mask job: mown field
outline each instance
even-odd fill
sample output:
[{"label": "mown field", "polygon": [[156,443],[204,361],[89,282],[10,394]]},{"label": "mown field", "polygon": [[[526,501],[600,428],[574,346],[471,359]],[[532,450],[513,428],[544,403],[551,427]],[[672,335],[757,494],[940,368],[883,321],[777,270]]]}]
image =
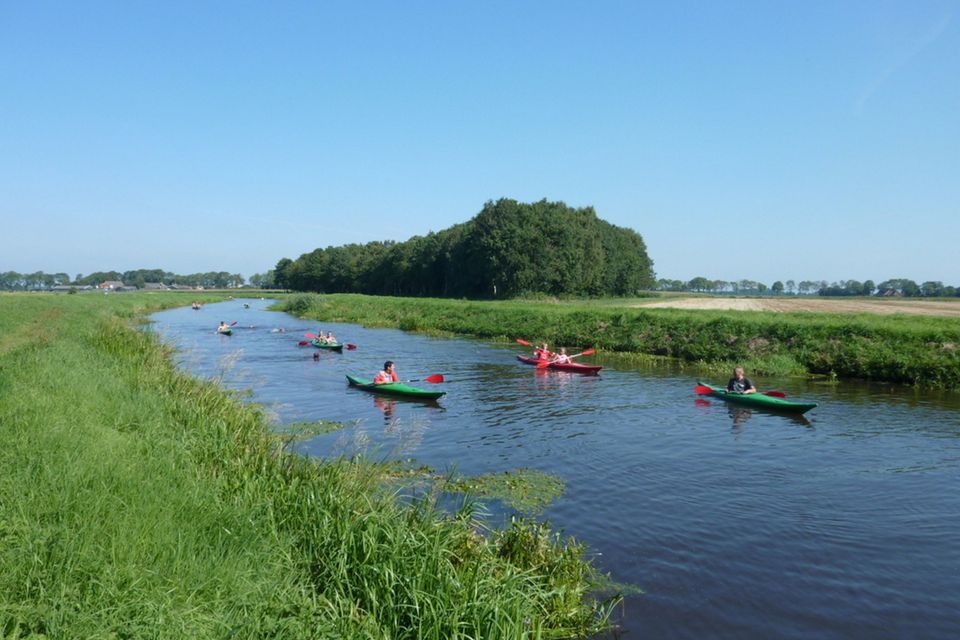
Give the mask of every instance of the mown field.
[{"label": "mown field", "polygon": [[603,627],[607,610],[588,595],[598,576],[583,558],[583,548],[537,523],[520,521],[503,531],[486,531],[469,499],[456,514],[438,511],[430,495],[398,497],[384,488],[384,469],[359,460],[312,461],[290,454],[255,406],[244,405],[214,383],[199,381],[180,372],[152,333],[137,330],[136,323],[149,310],[188,304],[198,296],[168,293],[97,295],[0,294],[0,635],[5,638],[532,638],[585,636]]},{"label": "mown field", "polygon": [[581,350],[590,347],[606,351],[674,358],[726,374],[733,365],[743,365],[753,374],[815,376],[875,380],[944,388],[960,388],[960,318],[900,314],[780,312],[653,308],[639,302],[611,300],[568,302],[525,300],[490,302],[346,295],[297,294],[284,301],[283,308],[303,317],[422,331],[509,340],[518,338]]}]

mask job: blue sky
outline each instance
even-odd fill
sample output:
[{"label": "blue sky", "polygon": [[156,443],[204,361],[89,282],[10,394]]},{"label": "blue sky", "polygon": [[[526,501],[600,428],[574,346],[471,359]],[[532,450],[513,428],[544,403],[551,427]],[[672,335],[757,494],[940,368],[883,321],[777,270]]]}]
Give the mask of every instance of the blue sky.
[{"label": "blue sky", "polygon": [[960,283],[960,2],[501,2],[0,2],[0,270],[82,273],[157,267],[180,273],[222,270],[250,275],[320,246],[412,237],[468,220],[490,199],[561,200],[572,206],[593,206],[600,217],[643,235],[658,277],[772,281],[906,278]]}]

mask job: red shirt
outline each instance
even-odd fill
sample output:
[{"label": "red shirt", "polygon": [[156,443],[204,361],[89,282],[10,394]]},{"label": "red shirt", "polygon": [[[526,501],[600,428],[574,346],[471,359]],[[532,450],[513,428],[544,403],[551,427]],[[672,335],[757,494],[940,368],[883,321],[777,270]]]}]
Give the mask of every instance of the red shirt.
[{"label": "red shirt", "polygon": [[396,371],[389,372],[385,371],[381,371],[374,377],[374,384],[383,384],[393,382],[399,382],[399,377]]}]

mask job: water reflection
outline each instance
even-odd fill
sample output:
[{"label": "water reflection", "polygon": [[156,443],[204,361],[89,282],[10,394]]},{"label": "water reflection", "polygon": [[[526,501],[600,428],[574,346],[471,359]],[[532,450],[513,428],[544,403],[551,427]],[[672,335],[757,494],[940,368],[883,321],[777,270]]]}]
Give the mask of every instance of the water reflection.
[{"label": "water reflection", "polygon": [[734,432],[740,428],[752,417],[753,413],[751,409],[730,405],[728,408],[728,415],[732,418]]},{"label": "water reflection", "polygon": [[388,399],[381,396],[373,396],[374,405],[383,413],[385,427],[388,432],[392,431],[396,428],[397,419],[395,415],[395,410],[398,402],[394,399]]}]

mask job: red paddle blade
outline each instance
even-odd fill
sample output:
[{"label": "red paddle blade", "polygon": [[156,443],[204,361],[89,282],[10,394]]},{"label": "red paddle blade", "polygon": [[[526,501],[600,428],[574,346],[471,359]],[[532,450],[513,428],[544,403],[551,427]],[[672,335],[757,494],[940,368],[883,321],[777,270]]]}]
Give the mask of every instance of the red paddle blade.
[{"label": "red paddle blade", "polygon": [[578,354],[581,355],[590,355],[595,353],[595,349],[588,349]]},{"label": "red paddle blade", "polygon": [[314,334],[308,332],[304,334],[305,337],[313,339],[315,339],[318,337]]},{"label": "red paddle blade", "polygon": [[696,394],[703,395],[714,393],[712,388],[704,386],[700,385],[696,385],[694,390]]},{"label": "red paddle blade", "polygon": [[424,378],[424,381],[431,383],[440,383],[444,382],[444,376],[441,374],[435,374]]},{"label": "red paddle blade", "polygon": [[540,369],[541,368],[546,368],[550,365],[550,360],[546,359],[541,359],[543,360],[538,361],[536,365],[536,368]]},{"label": "red paddle blade", "polygon": [[515,339],[517,343],[527,346],[533,346],[531,343],[525,340],[519,338]]},{"label": "red paddle blade", "polygon": [[309,343],[309,341],[300,341],[299,343],[298,341],[298,346],[302,347],[308,345]]},{"label": "red paddle blade", "polygon": [[357,347],[357,345],[351,343],[347,343],[345,347],[349,350],[355,350]]},{"label": "red paddle blade", "polygon": [[763,392],[762,391],[763,395],[774,397],[783,398],[787,397],[785,393],[780,391],[765,391],[767,392]]}]

